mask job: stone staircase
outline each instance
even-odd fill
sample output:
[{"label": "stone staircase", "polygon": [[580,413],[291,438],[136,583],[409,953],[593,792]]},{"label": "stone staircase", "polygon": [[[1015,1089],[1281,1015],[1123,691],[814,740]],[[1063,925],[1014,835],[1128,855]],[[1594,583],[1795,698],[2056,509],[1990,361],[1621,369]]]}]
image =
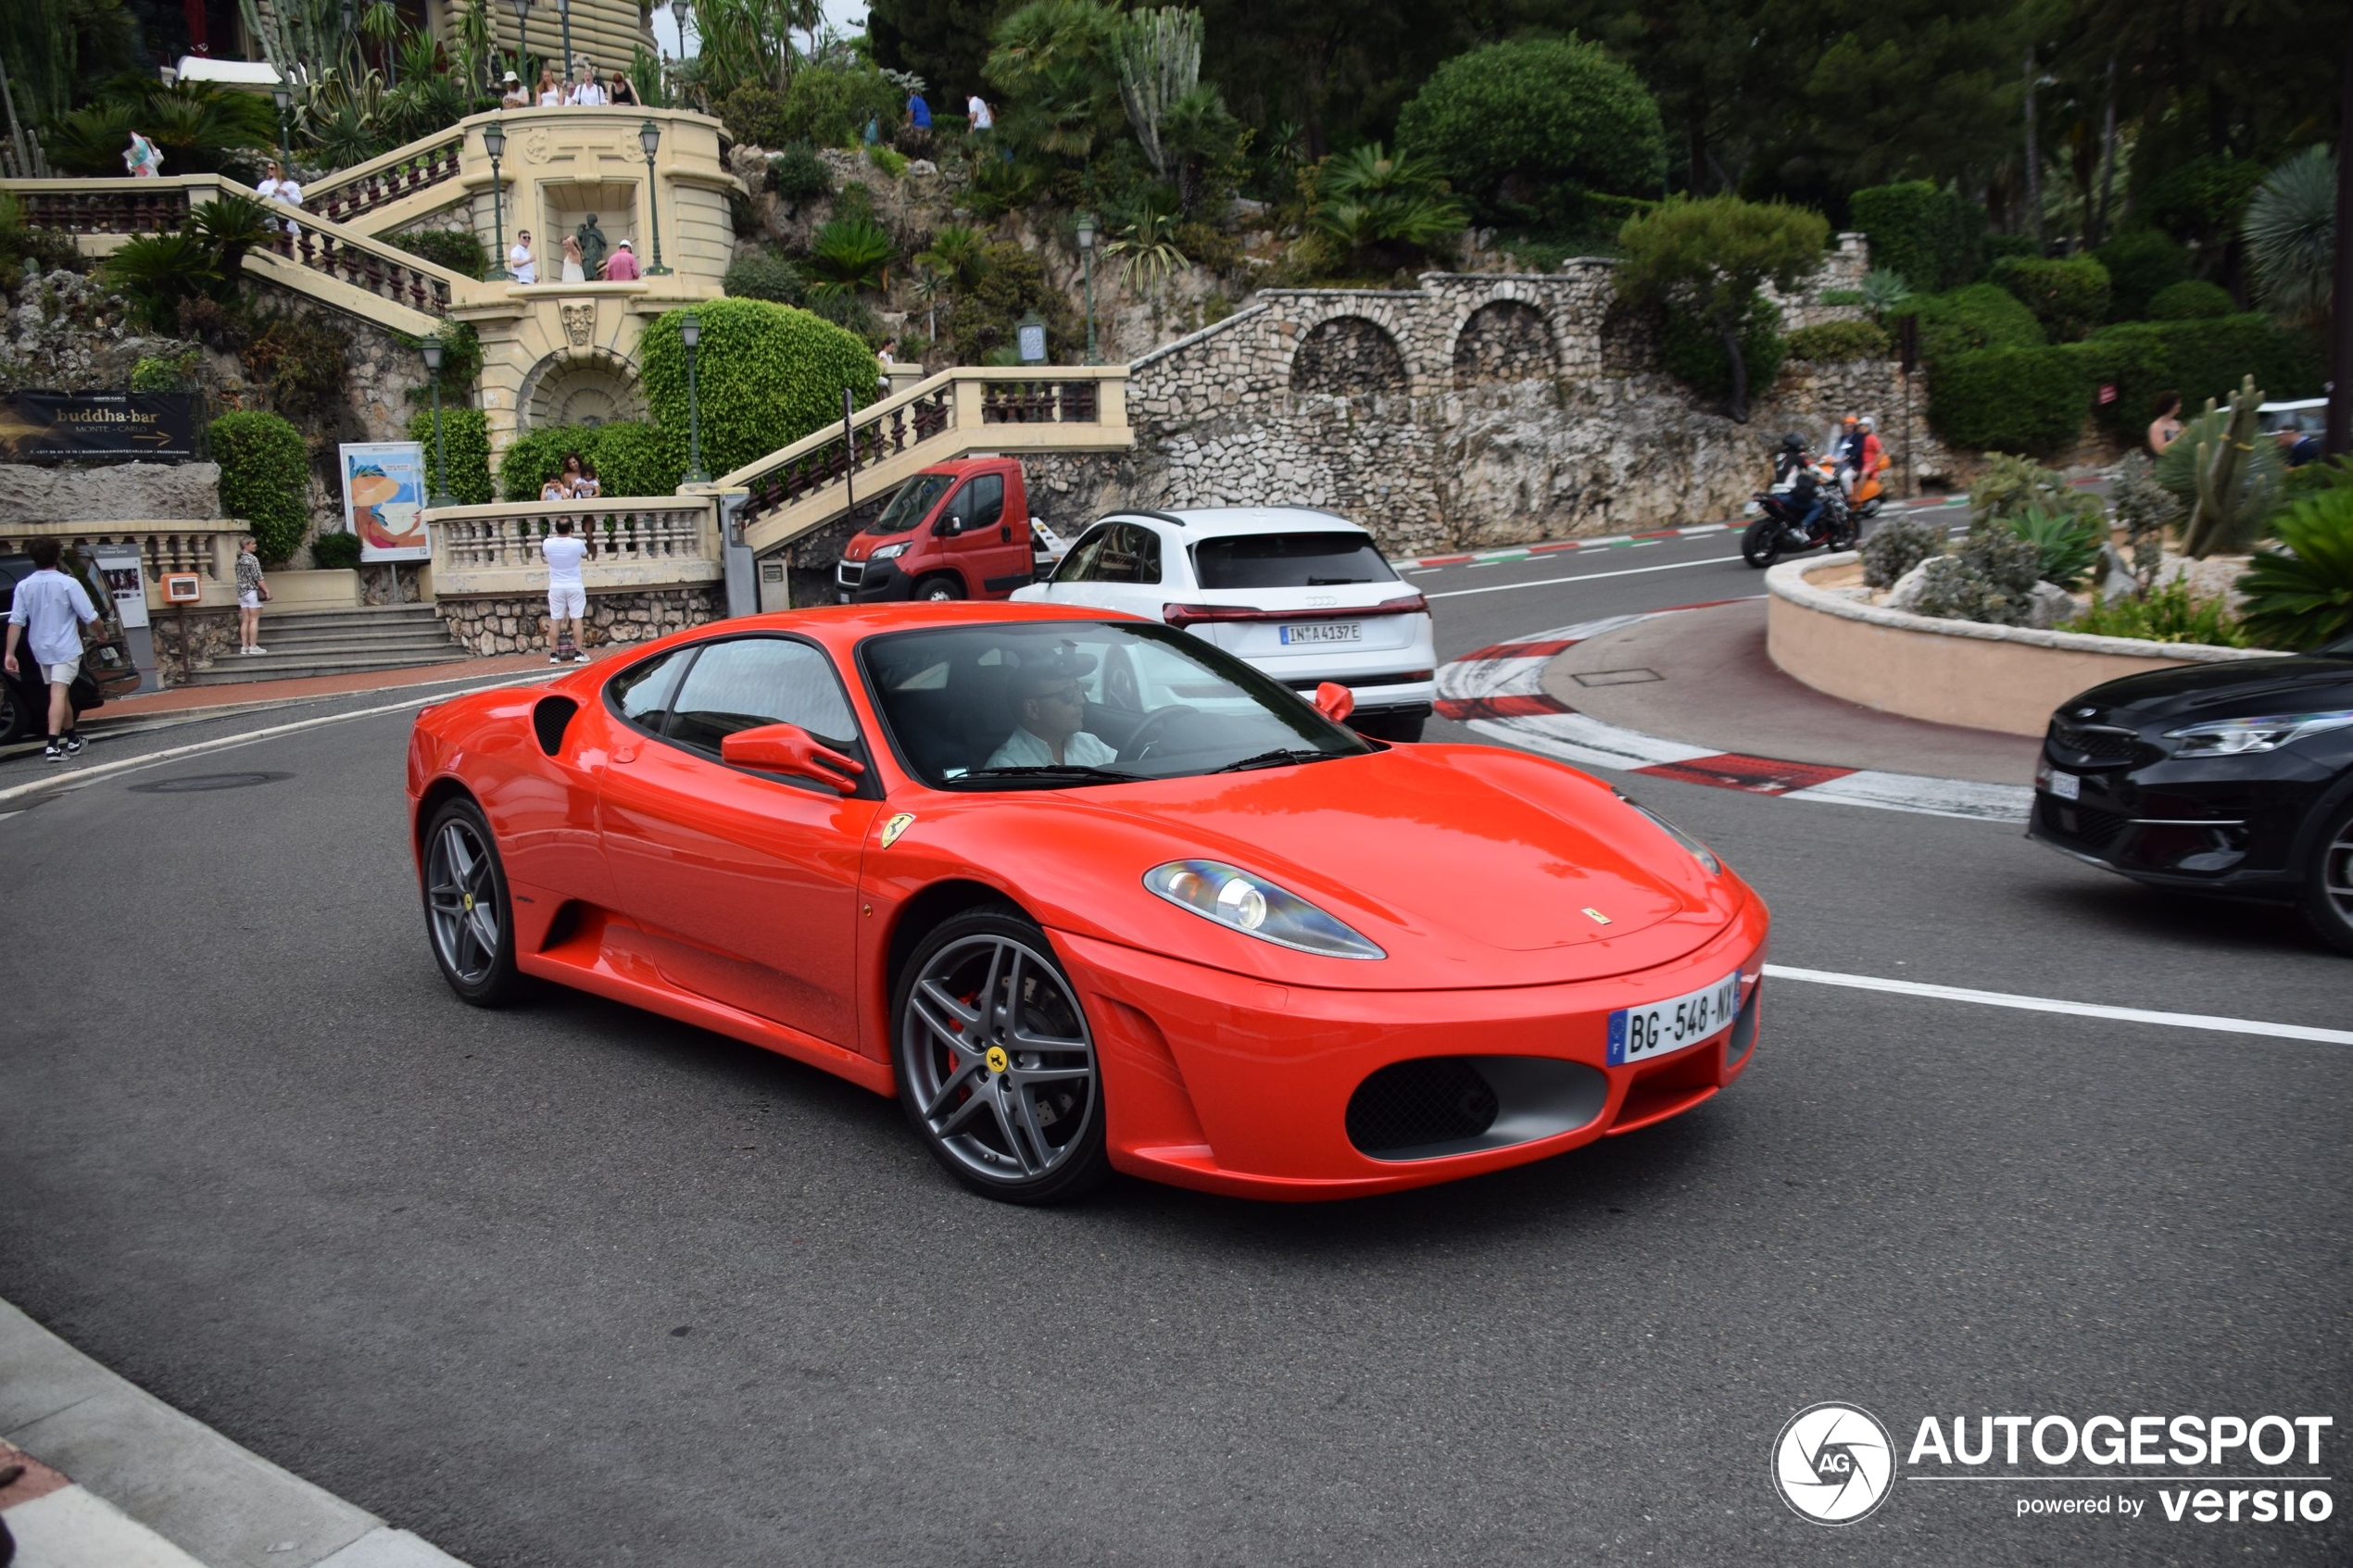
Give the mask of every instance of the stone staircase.
[{"label": "stone staircase", "polygon": [[259,633],[269,653],[259,656],[226,655],[187,679],[192,685],[223,685],[271,680],[341,674],[447,663],[468,659],[468,651],[451,637],[431,605],[409,604],[348,609],[264,612]]}]

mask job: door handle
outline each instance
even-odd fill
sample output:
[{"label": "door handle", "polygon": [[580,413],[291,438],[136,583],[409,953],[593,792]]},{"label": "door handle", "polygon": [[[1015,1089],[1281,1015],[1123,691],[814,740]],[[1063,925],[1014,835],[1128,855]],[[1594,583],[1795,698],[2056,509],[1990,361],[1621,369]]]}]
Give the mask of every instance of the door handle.
[{"label": "door handle", "polygon": [[1000,529],[1000,541],[1009,544],[1013,542],[1013,535],[1010,525],[1002,525]]}]

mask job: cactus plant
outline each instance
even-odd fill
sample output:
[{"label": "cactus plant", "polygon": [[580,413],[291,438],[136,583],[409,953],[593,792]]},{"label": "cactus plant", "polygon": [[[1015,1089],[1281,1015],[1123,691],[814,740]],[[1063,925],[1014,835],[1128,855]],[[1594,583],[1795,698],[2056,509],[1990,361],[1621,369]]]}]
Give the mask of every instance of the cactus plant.
[{"label": "cactus plant", "polygon": [[[2279,483],[2278,463],[2264,464],[2255,454],[2271,445],[2261,437],[2256,414],[2263,395],[2249,375],[2231,398],[2227,419],[2204,421],[2193,451],[2196,477],[2196,496],[2184,538],[2185,552],[2194,558],[2249,548],[2259,528],[2274,508]],[[2208,416],[2220,413],[2213,400],[2208,401]]]}]

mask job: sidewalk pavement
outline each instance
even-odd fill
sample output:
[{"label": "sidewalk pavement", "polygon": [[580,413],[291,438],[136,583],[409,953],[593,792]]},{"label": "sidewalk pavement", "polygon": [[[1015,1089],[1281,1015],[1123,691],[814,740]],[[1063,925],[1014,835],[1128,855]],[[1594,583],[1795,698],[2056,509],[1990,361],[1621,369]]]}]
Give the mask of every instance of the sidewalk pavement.
[{"label": "sidewalk pavement", "polygon": [[[84,721],[85,727],[96,729],[107,723],[168,715],[176,716],[205,710],[262,708],[313,698],[470,680],[549,668],[544,652],[459,660],[441,664],[221,685],[184,686],[111,700]],[[610,646],[597,650],[597,658],[614,649]]]},{"label": "sidewalk pavement", "polygon": [[103,1367],[6,1302],[0,1302],[0,1469],[22,1464],[26,1474],[0,1492],[0,1518],[17,1540],[16,1568],[465,1568],[459,1559],[253,1454]]}]

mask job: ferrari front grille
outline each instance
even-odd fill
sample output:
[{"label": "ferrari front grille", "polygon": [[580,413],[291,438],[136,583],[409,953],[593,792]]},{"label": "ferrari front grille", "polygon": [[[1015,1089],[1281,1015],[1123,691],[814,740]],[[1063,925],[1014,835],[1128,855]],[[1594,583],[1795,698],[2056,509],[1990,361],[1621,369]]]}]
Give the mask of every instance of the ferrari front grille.
[{"label": "ferrari front grille", "polygon": [[1361,1084],[1350,1100],[1345,1123],[1350,1139],[1360,1151],[1376,1158],[1392,1157],[1402,1150],[1475,1139],[1493,1123],[1499,1109],[1498,1098],[1485,1078],[1465,1059],[1448,1056],[1399,1062],[1375,1072]]}]

